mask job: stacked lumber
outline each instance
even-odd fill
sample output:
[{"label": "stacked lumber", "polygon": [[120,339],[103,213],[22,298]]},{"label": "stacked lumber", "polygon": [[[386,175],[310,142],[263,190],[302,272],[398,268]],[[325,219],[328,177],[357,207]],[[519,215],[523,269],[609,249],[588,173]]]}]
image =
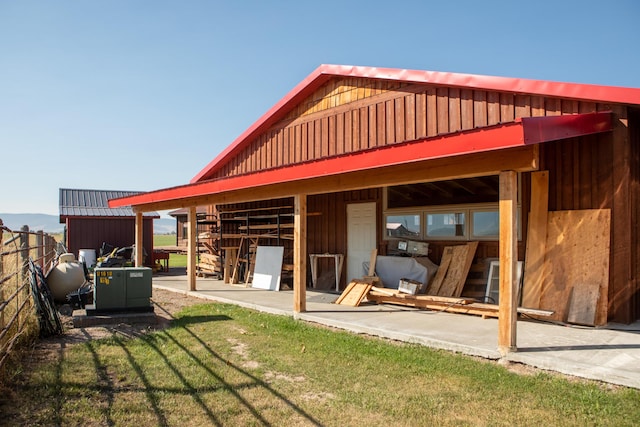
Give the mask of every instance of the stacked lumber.
[{"label": "stacked lumber", "polygon": [[198,275],[203,276],[221,276],[223,271],[221,257],[217,255],[206,253],[199,254],[200,260],[196,267],[196,271]]}]

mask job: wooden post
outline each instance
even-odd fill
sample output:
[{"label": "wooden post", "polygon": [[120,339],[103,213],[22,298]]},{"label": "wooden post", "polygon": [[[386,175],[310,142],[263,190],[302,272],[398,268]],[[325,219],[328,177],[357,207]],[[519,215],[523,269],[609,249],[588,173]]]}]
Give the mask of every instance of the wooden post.
[{"label": "wooden post", "polygon": [[144,263],[144,258],[143,235],[143,212],[136,212],[135,223],[135,267],[142,267]]},{"label": "wooden post", "polygon": [[187,222],[188,238],[187,265],[187,273],[189,289],[191,292],[196,290],[196,213],[196,206],[190,206],[188,212]]},{"label": "wooden post", "polygon": [[297,194],[294,198],[294,276],[293,280],[294,304],[293,310],[297,313],[306,312],[306,282],[307,248],[307,198],[306,194]]},{"label": "wooden post", "polygon": [[36,234],[36,243],[37,257],[37,261],[40,266],[45,273],[46,271],[45,267],[44,250],[44,234],[43,230],[39,230]]},{"label": "wooden post", "polygon": [[517,173],[513,171],[502,171],[499,177],[499,191],[500,195],[499,206],[500,227],[499,256],[500,265],[499,284],[500,296],[499,300],[498,337],[498,349],[503,356],[512,351],[516,351],[517,307],[518,292],[516,278],[517,252],[517,231],[516,227],[517,203]]}]

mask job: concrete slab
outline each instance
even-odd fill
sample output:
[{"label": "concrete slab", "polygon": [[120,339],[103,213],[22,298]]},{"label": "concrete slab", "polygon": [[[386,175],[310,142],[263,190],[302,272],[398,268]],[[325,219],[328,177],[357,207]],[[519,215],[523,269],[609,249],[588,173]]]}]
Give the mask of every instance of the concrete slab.
[{"label": "concrete slab", "polygon": [[[275,292],[225,284],[221,280],[197,278],[197,291],[188,291],[186,276],[170,276],[156,275],[153,279],[154,287],[182,293],[209,300],[232,304],[272,314],[291,316],[298,319],[347,330],[356,333],[368,334],[491,359],[501,359],[497,346],[498,324],[497,319],[484,319],[474,316],[416,309],[403,306],[366,304],[357,308],[332,304],[339,295],[307,290],[307,311],[303,313],[293,313],[293,291]],[[527,320],[517,320],[517,351],[507,354],[506,360],[579,377],[640,389],[640,322],[630,325],[611,325],[605,328],[574,327]]]}]

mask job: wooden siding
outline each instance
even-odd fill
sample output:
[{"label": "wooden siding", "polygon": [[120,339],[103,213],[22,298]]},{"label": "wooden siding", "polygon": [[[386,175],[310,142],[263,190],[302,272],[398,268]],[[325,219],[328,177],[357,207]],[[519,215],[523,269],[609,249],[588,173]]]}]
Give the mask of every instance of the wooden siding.
[{"label": "wooden siding", "polygon": [[[640,317],[637,301],[638,275],[637,267],[638,235],[636,203],[638,199],[638,135],[633,126],[627,127],[628,120],[626,108],[614,107],[616,125],[613,132],[541,144],[541,169],[549,170],[549,211],[589,209],[612,209],[609,299],[609,321],[628,323]],[[572,111],[579,110],[580,106],[573,106]],[[635,143],[631,143],[629,139],[635,139]],[[632,122],[636,122],[636,116]]]},{"label": "wooden siding", "polygon": [[335,81],[330,81],[292,110],[287,117],[256,138],[250,143],[217,172],[216,177],[226,177],[268,169],[409,141],[513,121],[521,117],[583,113],[607,109],[595,103],[490,91],[453,88],[365,79],[342,79]]}]

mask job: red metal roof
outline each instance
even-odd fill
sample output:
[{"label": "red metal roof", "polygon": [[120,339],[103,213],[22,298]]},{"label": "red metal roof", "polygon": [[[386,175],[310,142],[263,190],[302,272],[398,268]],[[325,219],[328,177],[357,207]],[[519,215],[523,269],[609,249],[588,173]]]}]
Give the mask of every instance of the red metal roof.
[{"label": "red metal roof", "polygon": [[171,201],[189,197],[197,197],[294,181],[301,181],[309,179],[403,164],[479,152],[511,148],[608,131],[612,129],[611,112],[517,119],[513,122],[446,135],[390,145],[368,150],[354,154],[346,154],[243,175],[194,183],[187,185],[131,196],[109,201],[109,206],[114,207]]},{"label": "red metal roof", "polygon": [[235,154],[257,135],[278,121],[294,106],[312,93],[330,79],[336,77],[347,77],[391,80],[412,83],[419,83],[464,88],[490,90],[582,100],[640,105],[640,88],[632,88],[556,82],[536,80],[428,71],[339,65],[321,65],[295,87],[197,174],[190,182],[194,183],[207,180]]}]

